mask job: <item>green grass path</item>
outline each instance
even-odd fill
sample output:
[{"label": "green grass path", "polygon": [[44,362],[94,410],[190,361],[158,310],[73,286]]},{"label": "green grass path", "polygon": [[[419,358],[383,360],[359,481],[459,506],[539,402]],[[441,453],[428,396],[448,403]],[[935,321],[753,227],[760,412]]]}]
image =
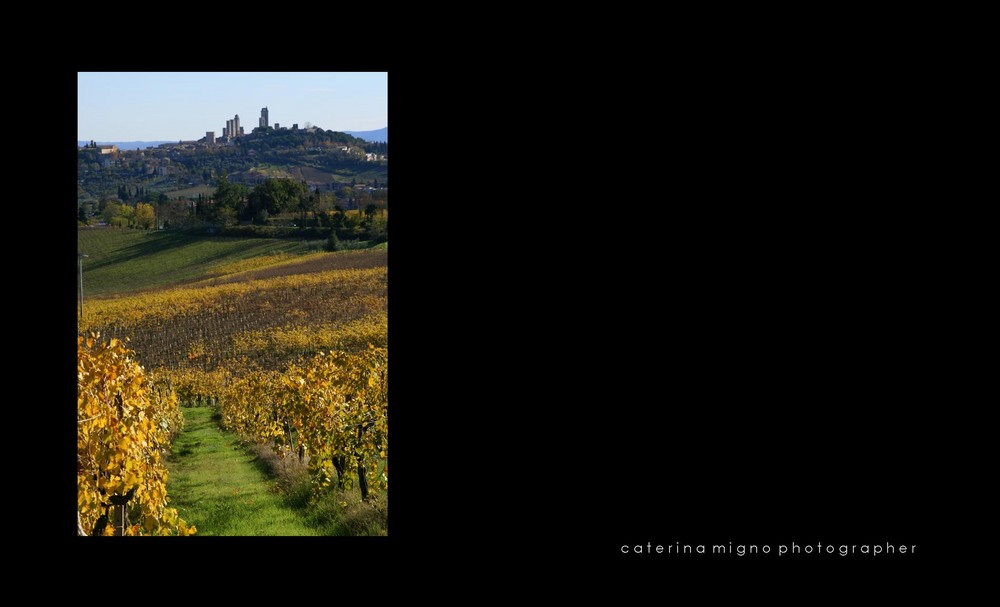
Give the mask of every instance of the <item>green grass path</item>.
[{"label": "green grass path", "polygon": [[268,490],[274,484],[255,462],[257,456],[246,452],[233,434],[223,431],[212,418],[213,409],[206,407],[184,407],[185,427],[173,441],[173,454],[169,460],[168,494],[171,498],[170,504],[186,522],[197,526],[197,535],[246,535],[269,536],[318,535],[320,531],[306,525],[303,513],[288,505],[281,495]]}]

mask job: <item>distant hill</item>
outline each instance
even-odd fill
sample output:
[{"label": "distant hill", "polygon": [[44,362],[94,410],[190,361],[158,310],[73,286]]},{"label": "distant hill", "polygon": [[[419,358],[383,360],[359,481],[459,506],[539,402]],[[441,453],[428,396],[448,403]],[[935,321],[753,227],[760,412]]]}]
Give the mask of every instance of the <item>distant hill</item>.
[{"label": "distant hill", "polygon": [[[78,202],[96,203],[103,198],[117,198],[127,189],[126,197],[134,197],[140,189],[146,198],[164,193],[171,198],[197,196],[215,188],[217,176],[225,172],[231,181],[252,186],[270,177],[285,177],[305,182],[326,192],[352,182],[387,184],[387,142],[369,142],[355,136],[318,127],[307,131],[303,129],[255,129],[232,144],[210,146],[199,145],[180,153],[176,150],[155,145],[160,141],[116,142],[124,152],[116,157],[101,156],[98,151],[81,147],[77,155],[78,173]],[[154,146],[139,151],[121,148],[128,144]],[[378,159],[367,157],[365,153],[379,155]]]},{"label": "distant hill", "polygon": [[370,142],[387,142],[387,127],[385,127],[380,129],[367,131],[342,131],[345,133]]},{"label": "distant hill", "polygon": [[[174,141],[96,141],[96,145],[115,145],[121,150],[131,150],[144,149],[158,146],[164,143],[174,143]],[[89,141],[78,141],[78,147],[83,147],[89,144]]]}]

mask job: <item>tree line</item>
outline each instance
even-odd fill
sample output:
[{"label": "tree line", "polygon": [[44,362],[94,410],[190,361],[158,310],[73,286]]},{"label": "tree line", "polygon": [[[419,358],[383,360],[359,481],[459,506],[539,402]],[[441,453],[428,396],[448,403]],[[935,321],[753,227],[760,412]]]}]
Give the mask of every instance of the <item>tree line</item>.
[{"label": "tree line", "polygon": [[[387,190],[368,191],[366,187],[353,182],[338,193],[310,190],[304,182],[286,178],[271,178],[251,188],[229,180],[225,173],[217,179],[215,192],[210,196],[199,195],[192,200],[172,200],[163,193],[153,194],[140,187],[119,186],[117,200],[102,199],[98,205],[84,204],[79,205],[79,221],[87,225],[91,213],[98,216],[109,226],[145,229],[205,225],[228,227],[241,223],[262,226],[269,225],[273,216],[293,214],[298,215],[297,226],[331,228],[343,237],[358,239],[385,238],[387,233]],[[337,248],[336,242],[331,241],[330,248]]]}]

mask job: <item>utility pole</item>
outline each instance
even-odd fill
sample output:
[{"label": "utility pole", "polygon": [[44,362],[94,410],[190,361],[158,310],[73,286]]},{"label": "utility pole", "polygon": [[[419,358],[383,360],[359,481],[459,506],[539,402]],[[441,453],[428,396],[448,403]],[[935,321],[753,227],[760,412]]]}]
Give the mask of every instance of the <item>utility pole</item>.
[{"label": "utility pole", "polygon": [[82,263],[84,258],[88,258],[89,256],[82,253],[78,253],[79,261],[79,274],[80,296],[80,317],[82,321],[83,315],[83,268]]}]

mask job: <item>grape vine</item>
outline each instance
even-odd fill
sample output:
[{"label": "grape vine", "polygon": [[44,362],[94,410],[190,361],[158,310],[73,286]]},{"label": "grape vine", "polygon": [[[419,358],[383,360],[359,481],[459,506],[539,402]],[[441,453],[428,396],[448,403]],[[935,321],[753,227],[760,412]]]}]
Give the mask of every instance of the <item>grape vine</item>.
[{"label": "grape vine", "polygon": [[387,393],[387,349],[370,346],[360,353],[321,352],[303,364],[292,364],[283,372],[253,371],[227,382],[217,397],[222,421],[225,427],[256,443],[270,443],[281,456],[298,449],[309,453],[309,468],[313,478],[314,493],[319,494],[335,483],[342,489],[358,484],[364,500],[388,488]]},{"label": "grape vine", "polygon": [[87,535],[112,535],[115,527],[110,522],[113,505],[125,503],[125,535],[192,535],[197,529],[179,518],[176,510],[167,506],[169,499],[166,488],[167,472],[163,459],[172,439],[182,426],[183,419],[176,394],[167,383],[154,381],[135,360],[131,351],[119,340],[102,341],[99,333],[92,333],[86,338],[78,336],[78,454],[78,508],[80,525]]}]

